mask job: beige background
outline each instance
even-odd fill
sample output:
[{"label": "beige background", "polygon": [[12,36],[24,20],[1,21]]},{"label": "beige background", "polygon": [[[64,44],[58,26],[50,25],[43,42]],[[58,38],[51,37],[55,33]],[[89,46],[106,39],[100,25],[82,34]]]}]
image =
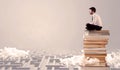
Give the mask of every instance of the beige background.
[{"label": "beige background", "polygon": [[120,0],[0,0],[0,48],[7,47],[16,47],[20,49],[32,50],[36,49],[41,50],[45,50],[49,52],[60,53],[66,53],[70,52],[71,53],[75,53],[75,52],[79,53],[82,48],[82,39],[83,33],[85,26],[86,23],[90,21],[91,18],[90,17],[88,12],[88,8],[92,6],[94,6],[97,8],[97,12],[102,18],[104,29],[109,29],[111,34],[110,39],[110,41],[108,47],[109,51],[119,48],[120,50],[119,42],[120,44],[120,38],[119,40],[120,32],[119,34],[120,26],[120,4]]}]

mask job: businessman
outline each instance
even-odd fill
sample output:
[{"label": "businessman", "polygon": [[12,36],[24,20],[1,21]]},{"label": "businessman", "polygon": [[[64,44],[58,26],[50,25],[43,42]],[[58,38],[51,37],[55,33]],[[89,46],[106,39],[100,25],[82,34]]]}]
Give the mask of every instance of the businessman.
[{"label": "businessman", "polygon": [[90,9],[89,7],[89,12],[92,17],[92,22],[86,24],[86,29],[90,31],[93,30],[101,30],[103,26],[102,24],[101,17],[97,14],[96,13],[96,8],[95,7],[91,7]]}]

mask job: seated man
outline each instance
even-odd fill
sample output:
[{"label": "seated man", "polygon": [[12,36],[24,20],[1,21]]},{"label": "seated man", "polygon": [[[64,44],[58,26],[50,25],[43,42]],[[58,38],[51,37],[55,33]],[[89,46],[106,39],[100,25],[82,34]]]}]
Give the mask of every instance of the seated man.
[{"label": "seated man", "polygon": [[102,22],[100,16],[96,14],[96,8],[94,7],[89,8],[90,12],[89,10],[90,14],[91,16],[92,14],[92,22],[91,23],[87,23],[86,25],[86,29],[89,30],[101,30],[102,28]]}]

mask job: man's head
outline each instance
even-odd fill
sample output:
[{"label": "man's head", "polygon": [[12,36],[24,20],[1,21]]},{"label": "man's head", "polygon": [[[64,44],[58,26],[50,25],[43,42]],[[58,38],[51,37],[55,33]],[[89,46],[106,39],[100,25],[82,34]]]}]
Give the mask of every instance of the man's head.
[{"label": "man's head", "polygon": [[90,7],[89,10],[90,15],[92,15],[96,12],[96,8],[94,7]]}]

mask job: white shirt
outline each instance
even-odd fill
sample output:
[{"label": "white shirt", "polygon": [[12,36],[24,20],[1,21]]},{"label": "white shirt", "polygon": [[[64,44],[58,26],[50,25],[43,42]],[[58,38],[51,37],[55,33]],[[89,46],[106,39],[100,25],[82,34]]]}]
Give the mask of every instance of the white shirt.
[{"label": "white shirt", "polygon": [[95,12],[92,16],[92,20],[91,24],[98,25],[99,26],[103,26],[102,23],[101,17],[97,14]]}]

